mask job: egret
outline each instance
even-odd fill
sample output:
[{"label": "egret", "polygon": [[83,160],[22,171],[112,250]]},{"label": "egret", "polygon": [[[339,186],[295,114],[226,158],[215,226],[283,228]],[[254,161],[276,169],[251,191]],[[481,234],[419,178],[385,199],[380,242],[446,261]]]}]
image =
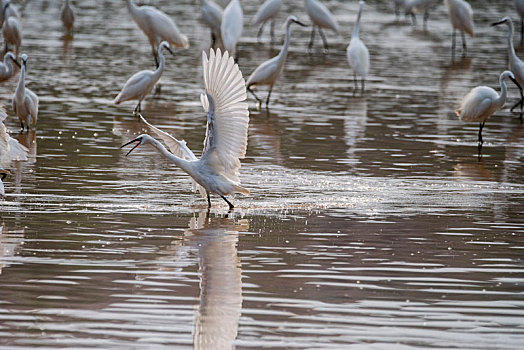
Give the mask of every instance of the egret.
[{"label": "egret", "polygon": [[126,0],[127,7],[133,19],[144,33],[147,37],[150,43],[155,62],[157,66],[159,65],[157,53],[157,48],[161,41],[166,41],[174,48],[180,47],[186,49],[190,46],[187,37],[181,33],[174,21],[163,12],[151,6],[137,6],[130,0]]},{"label": "egret", "polygon": [[454,59],[455,52],[456,30],[458,30],[461,32],[463,47],[463,56],[465,57],[467,52],[467,48],[466,44],[465,33],[469,34],[472,38],[474,34],[473,11],[469,3],[463,0],[445,0],[448,10],[450,21],[453,28],[452,41],[452,59]]},{"label": "egret", "polygon": [[27,61],[27,55],[23,53],[21,57],[22,63],[21,71],[18,84],[12,99],[12,106],[15,113],[18,117],[23,131],[24,129],[24,125],[27,126],[27,130],[36,125],[38,117],[38,108],[39,100],[36,94],[28,88],[25,87],[25,80]]},{"label": "egret", "polygon": [[8,133],[4,121],[6,119],[7,115],[4,105],[0,103],[0,168],[4,168],[8,167],[11,161],[24,161],[28,159],[27,157],[29,152],[30,151],[17,140],[11,137]]},{"label": "egret", "polygon": [[429,17],[429,11],[438,4],[441,0],[407,0],[404,6],[406,15],[411,15],[412,19],[414,25],[416,25],[416,13],[423,12],[423,25],[425,29],[427,26],[427,21]]},{"label": "egret", "polygon": [[524,0],[514,0],[515,6],[515,7],[520,18],[521,30],[521,43],[524,39],[524,21],[523,23],[524,15]]},{"label": "egret", "polygon": [[236,56],[236,46],[241,36],[243,27],[243,12],[239,0],[232,0],[227,6],[224,10],[221,25],[221,35],[225,50],[229,51],[232,56]]},{"label": "egret", "polygon": [[12,52],[8,52],[4,55],[4,59],[3,63],[0,63],[0,81],[3,81],[9,79],[14,73],[12,62],[14,62],[17,66],[21,67],[17,60],[15,56]]},{"label": "egret", "polygon": [[5,196],[5,190],[4,186],[3,181],[7,176],[7,175],[11,175],[10,174],[7,170],[0,168],[0,194],[1,196]]},{"label": "egret", "polygon": [[64,27],[66,31],[66,35],[67,35],[71,36],[73,32],[73,29],[75,17],[73,9],[70,4],[70,0],[65,0],[65,1],[60,11],[60,17]]},{"label": "egret", "polygon": [[359,27],[362,10],[364,5],[364,1],[359,1],[359,9],[356,22],[353,29],[352,37],[350,43],[347,48],[347,56],[348,62],[353,71],[354,76],[355,90],[357,89],[357,73],[361,78],[361,91],[364,92],[364,86],[366,77],[369,70],[369,51],[365,45],[359,37]]},{"label": "egret", "polygon": [[221,39],[221,26],[223,11],[221,7],[217,4],[211,0],[202,0],[201,11],[202,20],[211,30],[212,45],[215,45],[217,39]]},{"label": "egret", "polygon": [[[498,22],[494,23],[493,22],[493,26],[505,23],[508,27],[508,47],[509,65],[509,69],[514,75],[516,79],[520,86],[524,86],[524,64],[518,57],[515,52],[513,44],[512,37],[514,29],[512,21],[509,17],[505,17]],[[521,111],[522,113],[524,98],[522,90],[520,90],[521,99],[511,108],[511,112],[516,106],[520,105]]]},{"label": "egret", "polygon": [[282,0],[266,0],[260,7],[254,17],[252,21],[254,25],[261,25],[257,33],[257,40],[259,40],[262,34],[264,26],[267,22],[271,20],[270,29],[271,40],[274,41],[274,29],[275,19],[282,6]]},{"label": "egret", "polygon": [[394,0],[394,6],[396,19],[398,20],[398,19],[400,15],[400,10],[403,8],[405,8],[405,4],[407,0]]},{"label": "egret", "polygon": [[331,29],[339,35],[340,31],[339,26],[336,20],[332,14],[327,8],[326,6],[317,0],[304,0],[305,9],[313,23],[313,27],[309,44],[309,48],[311,49],[314,43],[315,31],[317,27],[320,35],[323,41],[324,46],[325,50],[328,50],[328,44],[322,29],[323,28]]},{"label": "egret", "polygon": [[4,52],[6,52],[12,48],[14,50],[16,57],[18,57],[19,51],[21,44],[22,38],[22,34],[21,27],[18,20],[14,15],[10,17],[6,18],[3,24],[2,30],[4,38],[5,47]]},{"label": "egret", "polygon": [[116,105],[120,104],[121,102],[138,99],[138,103],[134,111],[135,113],[141,111],[141,101],[151,92],[155,85],[159,80],[163,72],[165,64],[165,58],[162,52],[162,48],[164,48],[174,55],[174,54],[169,45],[165,40],[159,44],[158,51],[159,63],[157,68],[155,71],[149,70],[143,70],[136,73],[128,79],[121,91],[116,97],[114,101]]},{"label": "egret", "polygon": [[145,133],[141,135],[122,146],[123,147],[133,143],[137,143],[127,154],[143,144],[150,144],[154,147],[163,155],[188,174],[202,187],[201,192],[207,195],[208,207],[211,207],[210,194],[215,193],[225,200],[231,210],[234,206],[225,196],[234,193],[250,194],[248,190],[240,186],[239,171],[241,165],[240,160],[244,158],[246,153],[249,118],[248,106],[246,102],[246,90],[245,81],[239,68],[227,51],[223,55],[219,49],[215,52],[210,50],[209,61],[205,51],[202,56],[203,74],[206,94],[201,94],[201,102],[207,114],[207,125],[203,151],[201,158],[197,159],[193,152],[187,147],[185,141],[179,140],[151,125],[141,116],[142,120],[167,144],[171,152],[160,142]]},{"label": "egret", "polygon": [[290,40],[290,27],[292,23],[296,23],[302,26],[307,26],[302,23],[294,16],[289,16],[285,22],[286,30],[286,35],[284,44],[279,54],[276,56],[264,62],[258,66],[248,79],[246,84],[248,92],[249,90],[260,104],[262,102],[251,89],[251,86],[264,85],[269,85],[269,90],[266,101],[266,107],[268,106],[272,90],[274,85],[283,71],[288,52]]},{"label": "egret", "polygon": [[0,12],[0,27],[2,27],[5,19],[13,16],[17,18],[18,20],[20,17],[20,15],[16,7],[11,4],[11,0],[7,0],[2,3],[2,9]]},{"label": "egret", "polygon": [[504,71],[499,77],[499,81],[501,88],[500,96],[495,90],[490,87],[484,86],[478,86],[471,90],[463,99],[460,106],[455,112],[462,121],[472,121],[479,122],[478,145],[478,153],[480,158],[483,143],[482,136],[482,132],[484,125],[488,118],[498,110],[504,106],[507,96],[507,87],[505,81],[506,77],[510,79],[521,89],[521,88],[512,72],[508,71]]}]

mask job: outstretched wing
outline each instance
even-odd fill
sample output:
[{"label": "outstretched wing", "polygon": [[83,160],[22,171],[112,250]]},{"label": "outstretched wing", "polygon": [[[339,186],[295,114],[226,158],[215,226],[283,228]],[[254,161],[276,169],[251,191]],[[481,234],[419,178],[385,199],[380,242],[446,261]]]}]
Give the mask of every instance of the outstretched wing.
[{"label": "outstretched wing", "polygon": [[239,159],[244,159],[247,145],[247,135],[249,120],[248,104],[243,102],[246,98],[246,90],[245,81],[239,68],[227,51],[222,55],[219,48],[216,53],[211,49],[209,61],[204,51],[203,56],[203,72],[206,94],[201,96],[203,106],[207,113],[207,127],[202,158],[214,156],[212,163],[216,171],[233,181],[238,182],[238,173],[241,165]]},{"label": "outstretched wing", "polygon": [[[175,156],[188,160],[192,161],[196,161],[197,159],[193,152],[188,148],[184,140],[177,140],[176,138],[164,131],[163,131],[149,123],[140,113],[139,115],[140,119],[148,126],[150,130],[154,133],[166,144],[169,149]],[[205,189],[192,180],[193,184],[193,188],[195,191],[197,190],[204,196],[206,193]]]}]

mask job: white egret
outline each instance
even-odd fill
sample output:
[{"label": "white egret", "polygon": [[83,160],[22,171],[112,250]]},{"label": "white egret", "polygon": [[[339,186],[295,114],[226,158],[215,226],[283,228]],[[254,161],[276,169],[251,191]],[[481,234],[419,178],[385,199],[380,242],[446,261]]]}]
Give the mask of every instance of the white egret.
[{"label": "white egret", "polygon": [[155,62],[157,66],[159,65],[157,53],[158,46],[162,41],[166,41],[174,48],[178,48],[178,47],[186,49],[190,46],[187,37],[181,33],[174,21],[163,12],[151,6],[136,6],[132,0],[126,0],[127,7],[133,19],[144,33],[147,37],[150,43]]},{"label": "white egret", "polygon": [[474,121],[480,123],[478,137],[478,152],[480,158],[483,143],[482,136],[482,130],[487,119],[498,110],[504,106],[507,96],[507,87],[504,80],[507,78],[511,79],[520,89],[520,86],[516,80],[512,72],[508,71],[504,71],[499,77],[499,81],[501,88],[500,96],[495,90],[490,87],[484,86],[478,86],[471,90],[463,99],[460,106],[455,112],[462,121]]},{"label": "white egret", "polygon": [[366,77],[369,70],[369,51],[365,45],[359,37],[359,28],[361,15],[364,5],[364,1],[361,0],[359,3],[359,9],[356,22],[353,29],[352,37],[350,43],[347,48],[347,56],[348,62],[353,71],[354,76],[355,90],[357,89],[357,73],[361,78],[361,91],[364,92],[364,86]]},{"label": "white egret", "polygon": [[467,52],[467,47],[466,43],[465,34],[466,33],[473,37],[474,35],[473,11],[469,3],[463,0],[445,0],[448,10],[450,21],[453,28],[452,41],[452,59],[454,59],[455,52],[456,30],[458,30],[461,32],[463,47],[463,56],[466,56]]},{"label": "white egret", "polygon": [[4,168],[8,167],[11,161],[24,161],[28,159],[27,156],[30,151],[17,140],[11,137],[8,133],[4,121],[7,117],[7,113],[3,104],[0,104],[0,168]]},{"label": "white egret", "polygon": [[149,70],[143,70],[136,73],[128,79],[121,91],[115,98],[114,103],[117,105],[125,101],[134,100],[138,99],[138,103],[134,111],[136,113],[141,111],[141,103],[152,90],[157,82],[158,82],[163,72],[165,64],[165,58],[162,52],[162,48],[164,48],[174,55],[169,45],[165,40],[159,44],[158,51],[159,63],[157,68],[155,71]]},{"label": "white egret", "polygon": [[[502,24],[506,24],[508,27],[508,49],[509,65],[509,69],[514,75],[516,79],[520,86],[524,86],[524,64],[518,57],[515,52],[512,39],[514,29],[512,21],[509,17],[505,17],[498,22],[494,23],[493,22],[493,26]],[[524,98],[522,90],[520,90],[521,99],[511,108],[511,112],[516,106],[520,105],[521,111],[522,113]]]},{"label": "white egret", "polygon": [[289,16],[285,22],[286,30],[286,35],[284,44],[279,54],[276,56],[264,62],[256,68],[247,81],[246,85],[248,91],[250,91],[260,104],[262,102],[251,89],[251,86],[264,85],[269,85],[269,90],[266,101],[266,107],[268,106],[272,90],[274,85],[283,71],[288,52],[290,40],[290,27],[292,23],[296,23],[302,26],[307,26],[302,23],[294,16]]},{"label": "white egret", "polygon": [[245,157],[249,119],[248,105],[244,101],[246,97],[245,81],[239,68],[227,51],[222,55],[219,48],[216,53],[210,49],[209,61],[204,51],[203,56],[203,74],[206,94],[201,94],[201,102],[207,114],[207,126],[203,152],[200,160],[196,157],[183,140],[179,140],[151,125],[141,117],[144,122],[167,144],[171,152],[160,142],[145,133],[122,146],[137,143],[127,154],[131,153],[137,147],[144,144],[150,144],[154,147],[163,155],[188,174],[202,187],[201,191],[207,195],[208,206],[211,207],[210,194],[214,192],[227,202],[231,211],[234,206],[225,196],[234,193],[250,194],[248,190],[240,186],[239,171],[241,165],[240,160]]},{"label": "white egret", "polygon": [[60,13],[60,17],[64,27],[67,35],[72,35],[75,17],[74,12],[69,0],[65,0],[65,1],[61,8]]},{"label": "white egret", "polygon": [[252,21],[253,25],[261,25],[257,33],[257,40],[259,40],[262,34],[264,26],[267,22],[271,20],[270,29],[271,40],[274,41],[274,29],[275,19],[282,6],[282,0],[266,0],[260,7],[254,17]]},{"label": "white egret", "polygon": [[4,169],[0,168],[0,196],[5,196],[5,190],[4,186],[3,181],[8,175],[10,175],[9,171],[8,171]]},{"label": "white egret", "polygon": [[211,0],[202,0],[201,9],[201,14],[203,22],[208,26],[211,30],[212,45],[214,46],[218,38],[221,40],[221,24],[222,20],[223,10],[220,6]]},{"label": "white egret", "polygon": [[411,15],[412,20],[414,25],[416,25],[416,13],[423,13],[423,27],[426,28],[427,26],[427,21],[429,17],[429,11],[438,4],[442,0],[407,0],[404,6],[406,15]]},{"label": "white egret", "polygon": [[22,37],[22,32],[21,27],[18,20],[14,15],[10,17],[6,18],[3,24],[2,30],[4,38],[4,42],[5,46],[4,53],[12,49],[15,53],[16,57],[18,57],[19,51],[21,45]]},{"label": "white egret", "polygon": [[227,6],[224,10],[221,25],[221,35],[225,50],[229,51],[231,55],[236,57],[236,47],[239,40],[241,36],[243,28],[243,11],[239,0],[232,0]]},{"label": "white egret", "polygon": [[0,27],[2,27],[5,19],[13,16],[19,19],[21,18],[19,13],[15,6],[11,4],[11,0],[7,0],[2,2],[2,9],[0,12]]},{"label": "white egret", "polygon": [[397,21],[400,15],[400,10],[403,8],[405,8],[405,4],[407,0],[394,0],[394,10]]},{"label": "white egret", "polygon": [[15,113],[18,117],[23,131],[26,125],[28,132],[30,127],[34,127],[36,125],[38,117],[38,108],[39,100],[36,94],[28,88],[25,87],[25,80],[27,61],[27,55],[23,53],[21,57],[22,63],[21,71],[18,84],[12,99],[12,106]]},{"label": "white egret", "polygon": [[520,18],[521,30],[521,43],[524,39],[524,21],[523,23],[524,15],[524,0],[514,0],[516,11]]},{"label": "white egret", "polygon": [[13,76],[14,72],[14,69],[12,63],[13,61],[17,66],[21,67],[17,60],[15,56],[12,52],[8,52],[4,55],[4,59],[3,63],[0,63],[0,81],[3,81],[8,79]]},{"label": "white egret", "polygon": [[336,20],[333,15],[324,4],[317,0],[304,0],[304,5],[307,12],[313,24],[309,46],[310,50],[314,44],[315,30],[318,28],[319,33],[323,41],[324,46],[325,50],[328,50],[328,44],[324,34],[322,28],[330,29],[339,34],[340,32],[339,26]]}]

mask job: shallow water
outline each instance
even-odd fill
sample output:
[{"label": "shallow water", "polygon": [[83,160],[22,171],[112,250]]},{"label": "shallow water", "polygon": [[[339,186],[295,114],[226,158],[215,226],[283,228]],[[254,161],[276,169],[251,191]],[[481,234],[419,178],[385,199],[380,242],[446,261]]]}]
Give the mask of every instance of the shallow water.
[{"label": "shallow water", "polygon": [[[0,204],[0,348],[147,348],[347,348],[400,349],[406,348],[519,349],[524,339],[523,209],[524,197],[524,124],[506,108],[490,119],[484,130],[483,159],[477,161],[477,124],[459,122],[453,112],[462,96],[478,84],[497,87],[499,75],[506,65],[506,29],[488,25],[504,15],[516,16],[510,2],[473,1],[477,37],[468,39],[469,57],[450,62],[450,26],[443,4],[431,13],[427,32],[395,18],[390,2],[369,1],[362,18],[361,36],[371,52],[371,70],[365,93],[355,92],[345,54],[357,7],[356,2],[326,1],[343,27],[343,37],[326,32],[331,50],[323,55],[318,37],[314,52],[307,54],[309,30],[293,26],[291,48],[285,73],[274,89],[270,110],[260,109],[249,96],[251,114],[247,155],[241,170],[241,179],[252,195],[233,198],[237,208],[228,216],[226,203],[214,197],[212,210],[206,214],[206,202],[191,191],[189,178],[147,147],[128,156],[118,147],[143,130],[132,114],[134,103],[112,104],[115,95],[132,72],[153,67],[149,45],[120,1],[77,1],[77,31],[72,41],[63,40],[57,2],[37,0],[22,6],[24,34],[22,51],[28,54],[28,86],[40,96],[40,116],[37,133],[17,135],[18,125],[11,109],[7,124],[17,138],[32,148],[30,161],[13,163],[5,183],[7,196]],[[210,42],[209,33],[199,22],[198,1],[184,0],[175,5],[166,0],[152,2],[173,17],[190,40],[191,48],[168,57],[160,95],[146,99],[142,110],[149,121],[185,139],[193,150],[200,151],[206,122],[198,99],[202,86],[200,55]],[[258,46],[254,27],[247,24],[260,2],[244,0],[245,32],[240,47],[239,65],[246,76],[262,61],[278,52],[279,45],[269,46],[267,31]],[[17,82],[17,77],[0,84],[0,99],[8,105]],[[286,11],[308,21],[300,2],[285,5]],[[517,101],[517,90],[511,85],[508,105]]]}]

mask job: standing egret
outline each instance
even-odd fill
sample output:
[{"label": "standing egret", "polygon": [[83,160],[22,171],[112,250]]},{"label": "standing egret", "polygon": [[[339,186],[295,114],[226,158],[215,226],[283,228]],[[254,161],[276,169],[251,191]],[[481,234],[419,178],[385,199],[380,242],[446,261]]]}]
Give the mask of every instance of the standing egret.
[{"label": "standing egret", "polygon": [[240,160],[244,158],[246,153],[249,118],[248,106],[246,102],[241,102],[246,99],[246,92],[245,81],[239,68],[227,51],[222,55],[219,48],[216,53],[211,49],[209,61],[204,51],[203,55],[203,74],[206,94],[201,94],[201,102],[207,114],[207,125],[203,151],[201,158],[197,159],[193,153],[186,145],[185,141],[179,140],[147,123],[150,127],[170,148],[171,152],[160,142],[145,133],[122,146],[137,143],[127,154],[131,153],[134,149],[143,144],[150,144],[154,147],[163,155],[193,178],[203,189],[207,196],[208,206],[211,207],[210,194],[215,193],[225,200],[231,210],[234,206],[225,196],[234,193],[250,194],[248,190],[240,186],[239,171],[241,165]]},{"label": "standing egret", "polygon": [[467,53],[467,49],[465,35],[464,33],[468,33],[472,38],[474,34],[473,11],[469,3],[463,0],[445,0],[447,7],[450,20],[451,24],[453,28],[452,41],[452,59],[454,59],[455,53],[456,30],[459,30],[461,32],[463,47],[463,56],[465,57]]},{"label": "standing egret", "polygon": [[4,53],[12,49],[15,53],[16,57],[18,57],[19,51],[21,44],[22,38],[22,34],[21,27],[18,20],[16,16],[13,16],[6,18],[3,24],[2,30],[4,38],[4,45],[5,43]]},{"label": "standing egret", "polygon": [[480,123],[478,137],[478,153],[480,159],[483,141],[482,138],[482,130],[487,119],[498,110],[504,106],[507,96],[507,87],[504,80],[507,78],[511,79],[519,88],[521,88],[512,72],[508,71],[504,71],[499,77],[499,81],[501,88],[500,96],[495,90],[490,87],[484,86],[478,86],[471,90],[463,99],[460,106],[455,112],[462,121],[474,121]]},{"label": "standing egret", "polygon": [[257,33],[257,40],[259,40],[262,34],[266,22],[271,20],[270,29],[271,41],[275,40],[274,39],[274,29],[275,19],[282,6],[282,0],[266,0],[260,7],[254,17],[252,21],[254,25],[261,25]]},{"label": "standing egret", "polygon": [[302,23],[294,16],[289,16],[285,22],[286,30],[286,35],[284,44],[279,54],[276,56],[264,62],[256,68],[247,81],[246,85],[248,91],[250,91],[260,104],[262,102],[251,89],[251,86],[264,85],[269,85],[269,90],[266,101],[266,107],[268,106],[272,90],[274,85],[284,69],[284,65],[287,57],[290,40],[290,27],[292,23],[296,23],[302,26],[307,26]]},{"label": "standing egret", "polygon": [[152,90],[155,85],[159,80],[163,72],[165,64],[165,58],[162,52],[162,48],[164,48],[174,55],[174,54],[169,45],[165,40],[159,44],[158,51],[159,63],[157,68],[155,71],[147,70],[143,70],[136,73],[128,79],[121,91],[115,98],[114,102],[117,106],[121,102],[138,99],[138,103],[134,111],[135,113],[141,111],[141,102]]},{"label": "standing egret", "polygon": [[3,104],[0,104],[0,168],[4,168],[8,167],[11,161],[24,161],[28,159],[27,157],[29,152],[29,150],[24,146],[16,139],[12,138],[8,133],[4,121],[7,117],[7,113]]},{"label": "standing egret", "polygon": [[524,15],[524,0],[514,0],[516,11],[520,18],[521,30],[521,42],[523,42],[524,40],[524,21],[523,23]]},{"label": "standing egret", "polygon": [[74,13],[69,0],[65,0],[65,1],[61,8],[60,13],[60,17],[64,27],[66,31],[66,35],[71,36],[72,36],[75,17]]},{"label": "standing egret", "polygon": [[239,0],[232,0],[227,6],[224,10],[221,25],[221,35],[225,50],[229,51],[232,56],[236,57],[236,46],[241,36],[243,28],[243,11]]},{"label": "standing egret", "polygon": [[340,32],[339,26],[336,20],[332,14],[327,8],[326,6],[317,0],[304,0],[304,5],[307,12],[313,24],[309,45],[309,49],[311,49],[314,43],[315,31],[317,27],[320,35],[323,41],[324,47],[327,52],[328,49],[328,44],[324,34],[322,28],[330,29],[339,34]]},{"label": "standing egret", "polygon": [[126,0],[127,7],[133,19],[144,33],[147,37],[150,43],[155,62],[157,66],[159,65],[157,53],[157,47],[162,41],[166,41],[174,48],[180,47],[186,49],[189,47],[188,39],[185,35],[181,34],[175,22],[163,12],[151,6],[136,6],[132,0]]},{"label": "standing egret", "polygon": [[21,57],[22,63],[21,71],[18,84],[12,99],[12,106],[15,113],[18,117],[23,131],[26,125],[28,132],[30,127],[34,127],[36,125],[38,117],[38,108],[39,100],[37,95],[29,89],[25,87],[25,80],[27,61],[27,55],[23,53]]},{"label": "standing egret", "polygon": [[218,38],[221,40],[221,26],[223,11],[221,7],[217,4],[211,0],[202,0],[201,9],[201,14],[203,22],[208,26],[211,30],[212,45],[214,46]]},{"label": "standing egret", "polygon": [[355,91],[357,88],[357,73],[361,78],[361,91],[364,92],[364,86],[366,77],[369,70],[369,51],[365,45],[359,37],[359,27],[362,10],[365,2],[361,0],[359,3],[359,9],[356,22],[353,29],[352,37],[350,43],[347,48],[347,56],[348,62],[353,71],[355,87]]},{"label": "standing egret", "polygon": [[8,52],[4,55],[4,59],[3,63],[0,63],[0,81],[3,81],[9,79],[14,73],[12,62],[14,62],[17,66],[21,67],[19,63],[17,61],[15,56],[12,52]]},{"label": "standing egret", "polygon": [[[512,21],[509,17],[505,17],[500,21],[492,24],[493,26],[505,23],[508,27],[508,49],[509,65],[509,69],[514,75],[516,79],[520,86],[524,86],[524,64],[518,57],[515,52],[513,44],[512,37],[514,29]],[[524,98],[522,90],[520,90],[521,99],[511,108],[511,112],[516,106],[520,105],[521,111],[522,113]]]},{"label": "standing egret", "polygon": [[411,15],[412,20],[414,25],[416,25],[416,14],[423,12],[423,26],[425,30],[427,27],[427,21],[429,17],[429,11],[438,4],[442,0],[407,0],[404,6],[406,15]]},{"label": "standing egret", "polygon": [[407,0],[394,0],[394,9],[396,18],[398,21],[400,14],[400,10],[403,8],[405,8],[405,5]]}]

